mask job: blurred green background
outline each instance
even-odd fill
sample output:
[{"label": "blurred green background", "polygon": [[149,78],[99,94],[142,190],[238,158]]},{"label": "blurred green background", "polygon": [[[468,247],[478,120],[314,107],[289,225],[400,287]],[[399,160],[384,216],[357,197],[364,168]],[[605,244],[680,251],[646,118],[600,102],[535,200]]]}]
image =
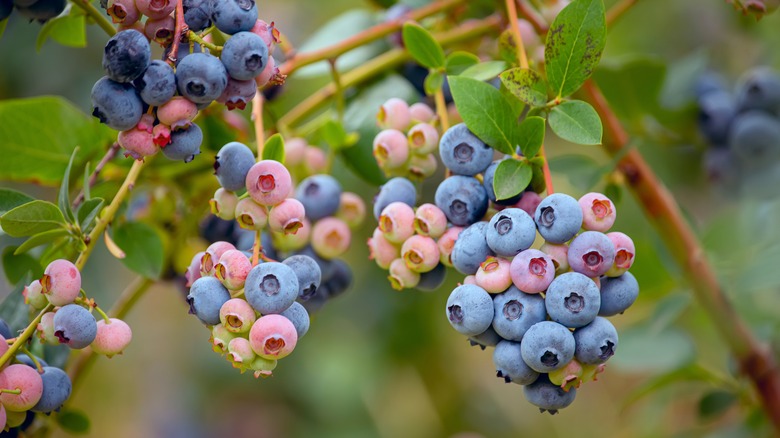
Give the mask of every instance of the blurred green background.
[{"label": "blurred green background", "polygon": [[[393,292],[380,269],[368,259],[365,241],[375,225],[371,216],[354,236],[348,260],[355,274],[354,287],[313,316],[312,328],[290,357],[281,361],[272,378],[256,380],[249,374],[241,375],[209,348],[209,333],[187,310],[182,289],[173,281],[157,283],[126,318],[134,332],[134,341],[122,356],[98,359],[69,405],[86,412],[92,423],[90,436],[101,437],[250,437],[499,437],[522,436],[631,437],[717,437],[770,436],[769,430],[745,381],[734,379],[734,366],[712,325],[690,295],[688,283],[628,191],[619,202],[615,228],[632,236],[637,245],[637,261],[632,270],[642,286],[638,301],[626,314],[611,318],[621,337],[617,353],[597,382],[582,385],[573,404],[556,416],[542,415],[523,399],[522,388],[496,378],[490,351],[472,347],[445,322],[444,307],[449,291],[461,278],[451,271],[447,286],[435,293]],[[705,66],[721,72],[732,82],[753,65],[780,65],[780,13],[758,21],[738,15],[724,0],[640,0],[610,31],[601,70],[596,76],[608,88],[609,71],[624,75],[624,62],[642,57],[641,72],[652,67],[663,79],[658,102],[640,101],[637,113],[624,118],[635,137],[631,146],[639,148],[674,194],[706,247],[735,306],[763,340],[777,342],[780,288],[777,201],[732,195],[709,184],[702,170],[703,142],[695,135],[695,116],[688,93],[681,92]],[[37,52],[34,44],[40,26],[13,17],[0,42],[0,99],[12,99],[51,94],[64,96],[88,114],[90,86],[102,75],[100,61],[105,36],[96,26],[89,26],[87,49],[66,48],[49,41]],[[342,13],[357,8],[381,18],[381,9],[362,0],[260,2],[260,18],[273,20],[295,46],[300,46],[322,25]],[[575,147],[550,140],[548,147],[556,190],[578,197],[591,189],[589,181],[610,168],[611,160],[597,147]],[[99,245],[84,271],[84,289],[100,303],[109,303],[136,277]],[[292,78],[271,111],[279,114],[329,79],[313,71],[304,78]],[[358,180],[337,161],[336,174],[346,189],[360,193],[369,202],[376,189]],[[209,144],[190,178],[213,180],[206,168],[220,144]],[[15,183],[13,187],[52,201],[56,190]],[[435,182],[424,183],[423,201],[432,201]],[[651,83],[637,75],[635,88],[641,89]],[[0,246],[16,242],[3,235]],[[501,7],[482,1],[484,8]]]}]

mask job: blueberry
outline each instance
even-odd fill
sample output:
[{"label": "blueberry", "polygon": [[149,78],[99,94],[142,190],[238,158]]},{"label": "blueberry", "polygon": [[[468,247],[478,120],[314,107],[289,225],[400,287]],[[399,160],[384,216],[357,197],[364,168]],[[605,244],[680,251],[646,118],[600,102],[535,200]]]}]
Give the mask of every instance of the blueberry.
[{"label": "blueberry", "polygon": [[759,110],[768,112],[777,115],[780,111],[780,75],[771,69],[766,67],[760,67],[747,72],[740,80],[737,89],[736,95],[737,105],[740,112],[751,110]]},{"label": "blueberry", "polygon": [[460,226],[466,226],[474,223],[481,219],[486,213],[488,206],[488,199],[486,191],[480,182],[475,177],[456,175],[448,178],[441,182],[435,193],[435,204],[444,212],[448,219],[453,225]]},{"label": "blueberry", "polygon": [[147,104],[151,106],[159,106],[167,102],[173,97],[176,92],[176,78],[172,67],[165,62],[160,60],[153,60],[141,76],[134,81],[134,85],[140,94],[142,100]]},{"label": "blueberry", "polygon": [[450,323],[455,330],[467,336],[476,336],[486,331],[490,326],[493,319],[493,305],[491,297],[485,290],[480,287],[475,285],[465,284],[455,288],[450,295],[447,301],[446,308],[446,314]]},{"label": "blueberry", "polygon": [[230,293],[218,279],[214,277],[201,277],[194,282],[187,297],[187,301],[190,307],[189,313],[197,316],[204,324],[215,325],[220,323],[220,310],[223,304],[231,298]]},{"label": "blueberry", "polygon": [[31,411],[47,413],[57,410],[67,401],[70,396],[72,388],[71,381],[68,375],[62,369],[54,367],[44,366],[41,376],[43,383],[43,390],[41,398],[36,405],[31,408]]},{"label": "blueberry", "polygon": [[335,265],[336,259],[331,260],[327,260],[319,256],[310,245],[296,252],[296,254],[307,256],[315,260],[321,271],[321,286],[333,279],[336,273],[336,267]]},{"label": "blueberry", "polygon": [[230,38],[226,42],[220,55],[220,58],[230,76],[235,79],[240,80],[249,80],[260,74],[264,69],[268,62],[268,47],[260,36],[250,32],[238,32]]},{"label": "blueberry", "polygon": [[501,211],[492,217],[486,231],[486,240],[487,244],[496,254],[506,257],[512,257],[524,250],[530,248],[533,244],[536,237],[536,226],[534,220],[524,211],[518,208],[508,208]]},{"label": "blueberry", "polygon": [[396,177],[387,181],[380,189],[373,201],[374,205],[373,211],[374,217],[378,220],[381,213],[386,206],[394,202],[402,202],[414,208],[416,201],[416,190],[414,184],[408,179],[401,177]]},{"label": "blueberry", "polygon": [[217,29],[230,35],[243,31],[247,31],[251,30],[258,18],[257,8],[254,0],[211,0],[212,19]]},{"label": "blueberry", "polygon": [[104,50],[102,65],[105,70],[108,77],[116,82],[127,83],[132,81],[141,76],[150,64],[151,54],[151,49],[148,41],[142,33],[133,29],[129,29],[116,33],[107,43]]},{"label": "blueberry", "polygon": [[[184,58],[191,54],[200,53],[204,51],[199,44],[193,42],[192,53],[190,53],[190,42],[182,38],[178,47],[176,55],[175,64],[177,67]],[[170,55],[170,51],[173,46],[169,46],[165,48],[164,54],[166,60]]]},{"label": "blueberry", "polygon": [[194,53],[181,59],[176,70],[176,75],[178,90],[180,94],[196,104],[206,104],[218,98],[227,86],[228,75],[222,62],[216,57],[203,53]]},{"label": "blueberry", "polygon": [[699,99],[698,124],[700,131],[707,141],[712,145],[720,147],[727,145],[730,128],[736,112],[736,107],[732,96],[727,91],[713,91],[706,94]]},{"label": "blueberry", "polygon": [[515,205],[522,197],[523,193],[522,191],[515,196],[504,200],[497,200],[496,197],[493,185],[495,172],[501,160],[496,160],[491,163],[484,172],[482,183],[487,193],[489,200],[499,205]]},{"label": "blueberry", "polygon": [[290,320],[293,324],[297,333],[298,339],[299,339],[305,335],[309,329],[310,325],[310,319],[309,314],[302,304],[294,301],[290,307],[280,314]]},{"label": "blueberry", "polygon": [[552,320],[567,327],[575,328],[587,325],[598,315],[601,302],[601,295],[598,287],[594,281],[582,274],[574,272],[568,272],[560,275],[554,279],[547,289],[545,300],[546,309]]},{"label": "blueberry", "polygon": [[[37,369],[37,367],[33,361],[28,354],[19,354],[14,357],[18,362]],[[36,356],[35,359],[39,362],[42,367],[46,367],[49,365],[44,360]]]},{"label": "blueberry", "polygon": [[493,297],[494,315],[492,326],[496,332],[503,338],[512,341],[520,342],[529,328],[535,324],[546,320],[545,299],[538,294],[528,294],[521,291],[514,286],[510,286],[506,291]]},{"label": "blueberry", "polygon": [[565,194],[559,193],[555,193],[543,199],[535,211],[534,218],[538,231],[546,241],[556,244],[564,243],[574,237],[581,228],[583,220],[583,214],[577,199]]},{"label": "blueberry", "polygon": [[193,123],[188,129],[175,131],[171,131],[171,143],[162,149],[162,153],[168,158],[174,160],[182,160],[187,163],[193,160],[196,154],[200,154],[200,149],[203,139],[203,133],[198,125]]},{"label": "blueberry", "polygon": [[242,143],[236,142],[230,142],[222,147],[216,155],[214,165],[214,172],[221,186],[227,190],[236,191],[245,188],[246,177],[250,169],[255,163],[255,157],[253,152],[247,146]]},{"label": "blueberry", "polygon": [[54,333],[61,344],[65,344],[73,349],[82,349],[89,345],[95,338],[97,334],[97,326],[96,321],[92,314],[83,307],[75,304],[68,304],[57,310],[54,316]]},{"label": "blueberry", "polygon": [[694,84],[694,94],[697,99],[700,99],[706,95],[713,92],[726,91],[727,87],[724,78],[719,74],[712,72],[706,72],[697,78]]},{"label": "blueberry", "polygon": [[211,26],[212,6],[211,0],[183,0],[182,2],[185,22],[190,31],[199,32]]},{"label": "blueberry", "polygon": [[0,318],[0,336],[1,336],[7,339],[14,337],[11,329],[4,319]]},{"label": "blueberry", "polygon": [[484,143],[469,130],[464,123],[460,123],[449,128],[442,136],[439,146],[439,151],[443,164],[456,175],[463,175],[472,176],[484,172],[493,160],[494,152],[492,148]]},{"label": "blueberry", "polygon": [[417,284],[416,289],[430,292],[436,291],[443,283],[445,281],[447,270],[445,265],[439,263],[433,270],[420,274],[420,282]]},{"label": "blueberry", "polygon": [[551,383],[547,375],[540,375],[540,377],[533,383],[524,387],[523,392],[526,399],[532,404],[538,407],[542,413],[546,411],[552,415],[556,414],[559,410],[569,406],[574,400],[576,396],[576,388],[571,388],[567,391],[560,387]]},{"label": "blueberry", "polygon": [[488,347],[495,347],[502,339],[495,331],[492,326],[485,330],[484,332],[474,336],[469,337],[468,339],[471,346],[480,346],[481,349],[484,350]]},{"label": "blueberry", "polygon": [[616,252],[615,246],[611,239],[601,232],[593,231],[585,231],[579,235],[570,243],[568,251],[568,262],[572,270],[580,273],[592,278],[604,275],[612,266],[615,260]]},{"label": "blueberry", "polygon": [[325,217],[332,216],[338,211],[342,189],[338,181],[332,176],[325,174],[319,174],[306,177],[297,187],[295,193],[295,198],[299,200],[304,206],[306,213],[306,217],[312,221],[316,221]]},{"label": "blueberry", "polygon": [[294,270],[285,264],[276,262],[258,264],[252,269],[246,279],[245,290],[246,299],[254,309],[262,314],[279,314],[288,308],[299,295],[299,284]]},{"label": "blueberry", "polygon": [[522,357],[528,366],[540,373],[547,373],[563,367],[574,357],[575,347],[575,341],[571,332],[565,326],[553,321],[542,321],[532,326],[526,331],[521,344]]},{"label": "blueberry", "polygon": [[530,368],[523,360],[521,354],[521,344],[518,342],[513,342],[506,340],[502,340],[496,346],[493,355],[493,360],[496,370],[497,377],[503,378],[506,383],[516,383],[522,385],[527,385],[532,383],[539,377],[539,373]]},{"label": "blueberry", "polygon": [[324,285],[327,286],[326,293],[325,295],[329,298],[333,298],[343,293],[351,286],[353,279],[353,274],[351,269],[347,263],[340,259],[334,259],[329,262],[329,277]]},{"label": "blueberry", "polygon": [[461,273],[467,275],[471,275],[476,274],[481,264],[489,256],[493,254],[486,242],[486,231],[488,226],[488,222],[478,222],[465,229],[459,234],[452,251],[451,256],[452,265]]},{"label": "blueberry", "polygon": [[775,117],[763,112],[754,110],[739,115],[734,121],[729,138],[729,148],[737,158],[750,169],[768,168],[775,164],[780,158],[780,121]]},{"label": "blueberry", "polygon": [[631,272],[626,272],[618,277],[605,277],[601,278],[601,304],[598,314],[601,316],[612,316],[623,312],[635,302],[639,292],[639,284]]},{"label": "blueberry", "polygon": [[111,128],[118,131],[123,131],[131,129],[140,121],[143,114],[143,103],[135,88],[130,84],[119,83],[111,80],[107,77],[103,77],[96,82],[91,91],[91,98],[93,106],[92,115]]},{"label": "blueberry", "polygon": [[38,0],[27,6],[21,7],[17,6],[17,12],[24,17],[30,20],[36,20],[41,23],[58,16],[64,11],[67,3],[65,0]]},{"label": "blueberry", "polygon": [[594,321],[587,325],[574,331],[574,338],[576,343],[575,356],[578,362],[584,365],[595,365],[604,363],[614,354],[618,344],[618,335],[616,329],[606,318],[600,317],[596,317]]},{"label": "blueberry", "polygon": [[12,0],[0,0],[0,21],[4,20],[9,17],[12,11],[14,5],[13,4]]},{"label": "blueberry", "polygon": [[321,271],[319,266],[313,258],[305,255],[293,255],[284,260],[282,263],[290,267],[297,277],[298,283],[298,292],[297,297],[304,301],[309,299],[316,293],[321,281]]}]

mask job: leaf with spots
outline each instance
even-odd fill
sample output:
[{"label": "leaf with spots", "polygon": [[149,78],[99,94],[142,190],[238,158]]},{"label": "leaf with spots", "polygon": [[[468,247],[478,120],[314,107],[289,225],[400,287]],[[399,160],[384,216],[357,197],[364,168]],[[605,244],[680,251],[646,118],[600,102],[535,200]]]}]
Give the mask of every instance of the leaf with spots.
[{"label": "leaf with spots", "polygon": [[543,107],[547,102],[547,84],[541,76],[536,72],[530,69],[515,68],[504,72],[499,76],[505,87],[519,100],[533,107]]}]

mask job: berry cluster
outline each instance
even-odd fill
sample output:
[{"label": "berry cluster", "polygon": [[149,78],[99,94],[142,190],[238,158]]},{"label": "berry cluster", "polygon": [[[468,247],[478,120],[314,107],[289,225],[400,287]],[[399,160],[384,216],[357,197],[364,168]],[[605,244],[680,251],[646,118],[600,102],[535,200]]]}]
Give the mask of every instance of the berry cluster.
[{"label": "berry cluster", "polygon": [[14,8],[21,15],[25,18],[31,21],[36,20],[42,23],[57,16],[64,11],[67,3],[67,0],[0,0],[0,23],[10,16]]},{"label": "berry cluster", "polygon": [[380,167],[387,176],[400,176],[420,180],[432,176],[437,168],[437,161],[434,153],[439,141],[439,132],[433,124],[435,117],[433,110],[427,105],[423,103],[416,103],[410,106],[403,99],[391,98],[382,105],[377,115],[377,123],[383,130],[377,134],[373,142],[373,153]]}]

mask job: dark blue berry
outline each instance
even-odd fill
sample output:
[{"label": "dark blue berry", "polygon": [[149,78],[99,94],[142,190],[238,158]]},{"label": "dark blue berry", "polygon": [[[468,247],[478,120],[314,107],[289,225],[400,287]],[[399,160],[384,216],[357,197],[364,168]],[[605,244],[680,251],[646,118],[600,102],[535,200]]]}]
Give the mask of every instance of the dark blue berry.
[{"label": "dark blue berry", "polygon": [[231,297],[230,293],[216,277],[201,277],[194,282],[187,297],[187,301],[190,307],[189,313],[197,316],[204,324],[215,325],[220,323],[220,318],[219,311],[223,304],[228,301]]},{"label": "dark blue berry", "polygon": [[174,160],[182,160],[187,163],[193,160],[195,156],[200,153],[200,149],[203,139],[203,132],[197,124],[192,123],[189,128],[182,130],[175,130],[171,132],[171,143],[162,149],[162,153],[168,158]]},{"label": "dark blue berry", "polygon": [[295,198],[303,204],[306,212],[306,217],[313,222],[326,217],[334,215],[339,208],[342,189],[338,181],[332,176],[324,174],[310,176],[304,179],[297,187],[295,193]]},{"label": "dark blue berry", "polygon": [[532,404],[538,407],[542,413],[546,411],[553,415],[573,402],[576,396],[576,388],[571,388],[567,391],[560,387],[551,383],[547,375],[542,373],[537,380],[529,385],[523,387],[524,397]]},{"label": "dark blue berry", "polygon": [[66,0],[38,0],[27,6],[17,6],[17,12],[24,17],[30,20],[36,20],[41,23],[43,23],[50,19],[55,18],[63,12],[67,4]]},{"label": "dark blue berry", "polygon": [[414,184],[408,179],[401,177],[396,177],[387,181],[380,189],[373,201],[374,205],[373,212],[376,221],[385,207],[393,202],[402,202],[414,208],[416,201],[416,190]]},{"label": "dark blue berry", "polygon": [[254,0],[212,0],[211,5],[213,21],[217,29],[230,35],[243,31],[247,31],[251,30],[258,18],[257,8]]},{"label": "dark blue berry", "polygon": [[480,346],[481,349],[484,350],[488,347],[495,347],[502,339],[495,331],[491,326],[486,330],[482,333],[474,336],[469,337],[468,340],[471,346]]},{"label": "dark blue berry", "polygon": [[726,146],[728,141],[730,128],[736,112],[736,108],[732,97],[727,91],[713,91],[706,94],[699,99],[698,125],[701,132],[709,144],[719,147]]},{"label": "dark blue berry", "polygon": [[238,32],[229,39],[225,44],[221,53],[220,58],[230,76],[235,79],[240,80],[248,80],[252,79],[261,73],[264,69],[268,62],[268,47],[260,36],[250,32]]},{"label": "dark blue berry", "polygon": [[545,299],[538,294],[529,294],[523,292],[513,285],[504,292],[493,296],[494,310],[494,316],[491,327],[503,338],[512,341],[520,342],[530,327],[539,322],[546,320],[547,315],[545,307]]},{"label": "dark blue berry", "polygon": [[102,65],[105,70],[108,77],[117,82],[127,83],[132,81],[141,76],[150,64],[151,56],[151,50],[149,42],[141,32],[133,29],[129,29],[116,33],[107,43],[104,49]]},{"label": "dark blue berry", "polygon": [[596,317],[594,321],[587,325],[574,331],[574,337],[576,345],[575,352],[575,357],[577,361],[584,365],[595,365],[605,363],[609,358],[613,356],[618,344],[618,335],[614,326],[605,318],[601,317]]},{"label": "dark blue berry", "polygon": [[761,110],[776,115],[780,115],[780,75],[771,69],[766,67],[760,67],[747,72],[738,85],[736,94],[737,106],[740,112],[751,110]]},{"label": "dark blue berry", "polygon": [[293,302],[290,307],[280,314],[292,322],[296,330],[298,338],[299,339],[306,334],[310,326],[310,319],[309,314],[304,306],[297,302]]},{"label": "dark blue berry", "polygon": [[13,4],[12,0],[0,0],[0,21],[1,21],[9,17],[11,13],[13,8]]},{"label": "dark blue berry", "polygon": [[439,263],[433,270],[420,274],[420,281],[415,288],[422,291],[433,292],[437,290],[443,283],[445,281],[447,270],[445,265]]},{"label": "dark blue berry", "polygon": [[514,383],[522,385],[528,385],[534,382],[539,377],[539,373],[530,368],[523,360],[521,354],[521,344],[518,342],[513,342],[506,340],[502,340],[496,346],[493,355],[493,360],[496,370],[497,377],[503,378],[506,383]]},{"label": "dark blue berry", "polygon": [[486,231],[486,241],[488,246],[497,254],[504,257],[513,257],[522,251],[531,247],[536,237],[536,226],[534,220],[524,211],[518,208],[508,208],[501,211],[492,217]]},{"label": "dark blue berry", "polygon": [[321,281],[321,271],[319,266],[313,258],[305,255],[293,255],[281,262],[292,269],[296,276],[298,281],[298,292],[297,297],[304,301],[309,299],[316,293]]},{"label": "dark blue berry", "polygon": [[83,307],[76,304],[69,304],[56,311],[53,322],[54,324],[55,335],[61,344],[64,344],[73,349],[81,349],[86,347],[95,339],[97,332],[97,324],[95,319],[91,313]]},{"label": "dark blue berry", "polygon": [[631,272],[626,272],[620,276],[612,278],[606,277],[601,277],[601,290],[600,288],[601,302],[600,309],[598,313],[601,316],[612,316],[623,312],[635,302],[639,292],[639,284]]},{"label": "dark blue berry", "polygon": [[448,219],[453,225],[460,226],[467,226],[480,220],[486,213],[488,206],[488,199],[486,191],[480,182],[476,178],[468,176],[454,175],[441,182],[435,193],[435,204],[444,212]]},{"label": "dark blue berry", "polygon": [[224,66],[218,58],[204,53],[194,53],[183,58],[179,63],[176,70],[176,75],[178,90],[180,94],[196,104],[206,104],[218,98],[222,93],[227,85],[228,76]]},{"label": "dark blue berry", "polygon": [[214,165],[214,172],[221,186],[227,190],[232,191],[236,191],[245,188],[246,180],[246,176],[249,170],[255,163],[255,156],[251,149],[242,143],[236,142],[230,142],[222,147],[216,155]]},{"label": "dark blue berry", "polygon": [[182,3],[184,14],[184,19],[189,29],[194,32],[199,32],[211,26],[212,6],[211,0],[183,0]]},{"label": "dark blue berry", "polygon": [[574,356],[575,348],[575,341],[571,332],[565,326],[553,321],[542,321],[532,326],[526,331],[521,344],[522,357],[528,366],[540,373],[547,373],[562,368],[571,361]]},{"label": "dark blue berry", "polygon": [[569,240],[575,236],[582,226],[583,216],[582,210],[577,200],[569,195],[559,193],[555,193],[543,199],[541,203],[537,207],[534,218],[538,231],[546,241],[556,244],[560,244]]},{"label": "dark blue berry", "polygon": [[351,285],[353,280],[353,274],[351,269],[347,263],[340,259],[334,259],[330,261],[329,268],[329,277],[323,286],[327,286],[326,292],[324,295],[328,298],[333,298],[347,291]]},{"label": "dark blue berry", "polygon": [[257,264],[248,274],[245,285],[245,293],[246,299],[253,308],[262,314],[278,314],[286,310],[298,298],[299,290],[298,281],[294,271],[288,266],[282,263],[274,262]]},{"label": "dark blue berry", "polygon": [[0,335],[7,339],[14,337],[13,333],[11,329],[4,319],[0,318]]},{"label": "dark blue berry", "polygon": [[172,67],[165,62],[160,60],[153,60],[140,78],[135,79],[134,84],[144,102],[151,106],[158,106],[167,102],[173,97],[177,90],[175,74]]},{"label": "dark blue berry", "polygon": [[[29,355],[25,354],[18,354],[15,358],[18,362],[26,365],[32,368],[37,368],[35,362],[31,359]],[[42,367],[47,367],[48,363],[42,359],[36,356],[35,358]]]},{"label": "dark blue berry", "polygon": [[67,401],[71,394],[72,386],[69,376],[60,368],[44,366],[41,376],[43,383],[43,391],[39,402],[30,411],[36,412],[49,413],[58,409]]},{"label": "dark blue berry", "polygon": [[111,80],[107,77],[103,77],[96,82],[92,89],[91,96],[93,107],[92,115],[111,128],[120,131],[128,130],[136,126],[143,114],[143,103],[135,88],[130,84],[119,83]]},{"label": "dark blue berry", "polygon": [[484,172],[493,160],[494,150],[483,142],[477,137],[466,127],[465,123],[460,123],[449,128],[443,135],[440,141],[439,147],[439,151],[443,164],[456,175],[463,175],[472,176]]},{"label": "dark blue berry", "polygon": [[470,284],[466,284],[457,287],[453,290],[448,299],[446,306],[446,314],[449,322],[455,330],[467,336],[476,336],[486,331],[491,325],[493,318],[493,305],[491,297],[485,290],[478,286]]},{"label": "dark blue berry", "polygon": [[730,132],[729,145],[730,149],[739,160],[750,169],[767,168],[776,164],[780,157],[780,120],[764,112],[753,110],[739,115],[734,121]]},{"label": "dark blue berry", "polygon": [[460,272],[465,275],[471,275],[476,273],[480,265],[489,256],[493,254],[486,242],[486,230],[488,226],[488,222],[477,222],[464,230],[460,233],[454,245],[450,258],[453,266]]}]

